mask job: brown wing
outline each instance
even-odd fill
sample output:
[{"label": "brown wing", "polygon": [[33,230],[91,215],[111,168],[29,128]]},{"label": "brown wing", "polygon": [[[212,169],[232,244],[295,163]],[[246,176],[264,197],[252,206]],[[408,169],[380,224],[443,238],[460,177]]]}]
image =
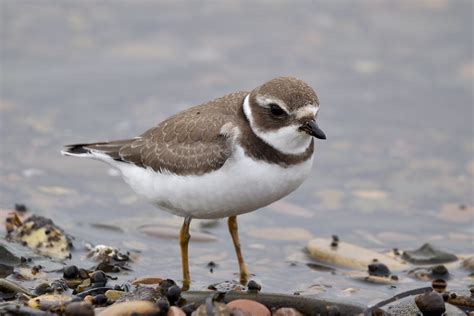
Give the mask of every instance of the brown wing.
[{"label": "brown wing", "polygon": [[202,105],[191,108],[164,121],[157,126],[149,130],[136,139],[120,147],[118,154],[122,160],[144,167],[149,167],[156,171],[169,171],[180,175],[191,174],[200,174],[219,169],[231,155],[232,148],[227,137],[221,134],[221,129],[224,124],[235,121],[246,92],[241,92],[228,95]]}]

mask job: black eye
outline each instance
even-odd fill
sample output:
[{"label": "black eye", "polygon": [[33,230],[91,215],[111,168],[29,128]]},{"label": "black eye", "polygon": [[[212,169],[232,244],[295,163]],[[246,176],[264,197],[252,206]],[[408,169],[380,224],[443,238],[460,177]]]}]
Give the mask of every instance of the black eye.
[{"label": "black eye", "polygon": [[271,113],[275,116],[281,117],[282,116],[285,114],[286,114],[284,110],[282,110],[282,108],[276,104],[275,103],[271,103],[270,105],[269,103]]}]

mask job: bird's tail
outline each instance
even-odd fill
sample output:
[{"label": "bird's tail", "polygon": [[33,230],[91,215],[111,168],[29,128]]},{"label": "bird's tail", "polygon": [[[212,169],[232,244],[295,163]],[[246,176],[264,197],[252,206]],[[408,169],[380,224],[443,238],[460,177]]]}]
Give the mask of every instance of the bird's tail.
[{"label": "bird's tail", "polygon": [[105,142],[89,143],[66,145],[61,153],[66,156],[72,156],[79,157],[100,159],[101,160],[105,158],[111,158],[115,160],[121,160],[119,152],[123,146],[128,144],[134,140],[130,139],[128,140],[124,140]]}]

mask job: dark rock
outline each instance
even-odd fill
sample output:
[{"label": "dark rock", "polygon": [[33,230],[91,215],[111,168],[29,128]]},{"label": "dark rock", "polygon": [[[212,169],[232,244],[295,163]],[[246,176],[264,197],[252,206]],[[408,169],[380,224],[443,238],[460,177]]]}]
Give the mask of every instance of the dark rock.
[{"label": "dark rock", "polygon": [[181,293],[181,288],[176,285],[172,285],[167,289],[166,296],[171,304],[173,305],[174,304],[180,299]]},{"label": "dark rock", "polygon": [[156,301],[156,305],[157,305],[162,315],[163,313],[165,316],[170,307],[170,303],[169,302],[166,298],[162,298]]},{"label": "dark rock", "polygon": [[93,301],[94,305],[103,306],[107,304],[108,299],[106,295],[104,294],[99,294],[95,296],[94,295]]},{"label": "dark rock", "polygon": [[247,285],[248,291],[249,292],[254,293],[258,293],[261,289],[261,285],[259,284],[254,280],[250,280]]},{"label": "dark rock", "polygon": [[92,306],[86,303],[82,302],[75,302],[68,304],[65,309],[65,315],[68,316],[94,316],[94,310]]},{"label": "dark rock", "polygon": [[441,316],[446,310],[445,304],[442,296],[435,292],[428,293],[419,295],[415,298],[415,302],[417,306],[424,316]]},{"label": "dark rock", "polygon": [[91,283],[103,286],[107,283],[107,278],[106,274],[102,271],[98,270],[98,271],[93,272],[90,276]]},{"label": "dark rock", "polygon": [[209,269],[210,273],[213,273],[214,269],[218,266],[217,265],[214,261],[210,261],[207,265],[207,266]]},{"label": "dark rock", "polygon": [[407,261],[414,264],[433,264],[453,262],[459,259],[454,255],[440,250],[430,244],[426,243],[417,250],[409,251],[404,251],[402,258]]},{"label": "dark rock", "polygon": [[368,271],[369,275],[377,276],[381,276],[386,277],[390,276],[390,271],[388,267],[385,264],[381,263],[373,263],[368,265]]},{"label": "dark rock", "polygon": [[74,265],[70,266],[66,266],[63,270],[63,277],[66,279],[74,279],[78,277],[79,275],[79,269]]},{"label": "dark rock", "polygon": [[27,212],[28,208],[23,204],[15,204],[14,207],[15,211],[22,213]]},{"label": "dark rock", "polygon": [[445,276],[449,274],[448,269],[443,265],[438,265],[431,268],[432,274],[436,276]]}]

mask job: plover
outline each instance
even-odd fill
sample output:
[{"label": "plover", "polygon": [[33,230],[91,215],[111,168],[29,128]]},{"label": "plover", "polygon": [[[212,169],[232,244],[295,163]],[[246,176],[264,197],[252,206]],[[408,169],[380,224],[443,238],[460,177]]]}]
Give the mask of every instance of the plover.
[{"label": "plover", "polygon": [[325,139],[325,135],[315,122],[319,108],[319,100],[313,89],[303,81],[292,77],[277,77],[248,92],[236,92],[188,109],[169,118],[137,137],[124,140],[67,145],[63,151],[63,155],[91,158],[105,162],[119,170],[127,183],[140,195],[144,196],[161,209],[185,218],[179,236],[182,263],[183,289],[187,290],[191,286],[188,261],[189,226],[192,218],[205,219],[228,218],[228,228],[232,238],[240,269],[240,282],[245,283],[249,275],[241,253],[236,216],[256,210],[282,198],[298,188],[310,174],[314,149],[314,138]]}]

